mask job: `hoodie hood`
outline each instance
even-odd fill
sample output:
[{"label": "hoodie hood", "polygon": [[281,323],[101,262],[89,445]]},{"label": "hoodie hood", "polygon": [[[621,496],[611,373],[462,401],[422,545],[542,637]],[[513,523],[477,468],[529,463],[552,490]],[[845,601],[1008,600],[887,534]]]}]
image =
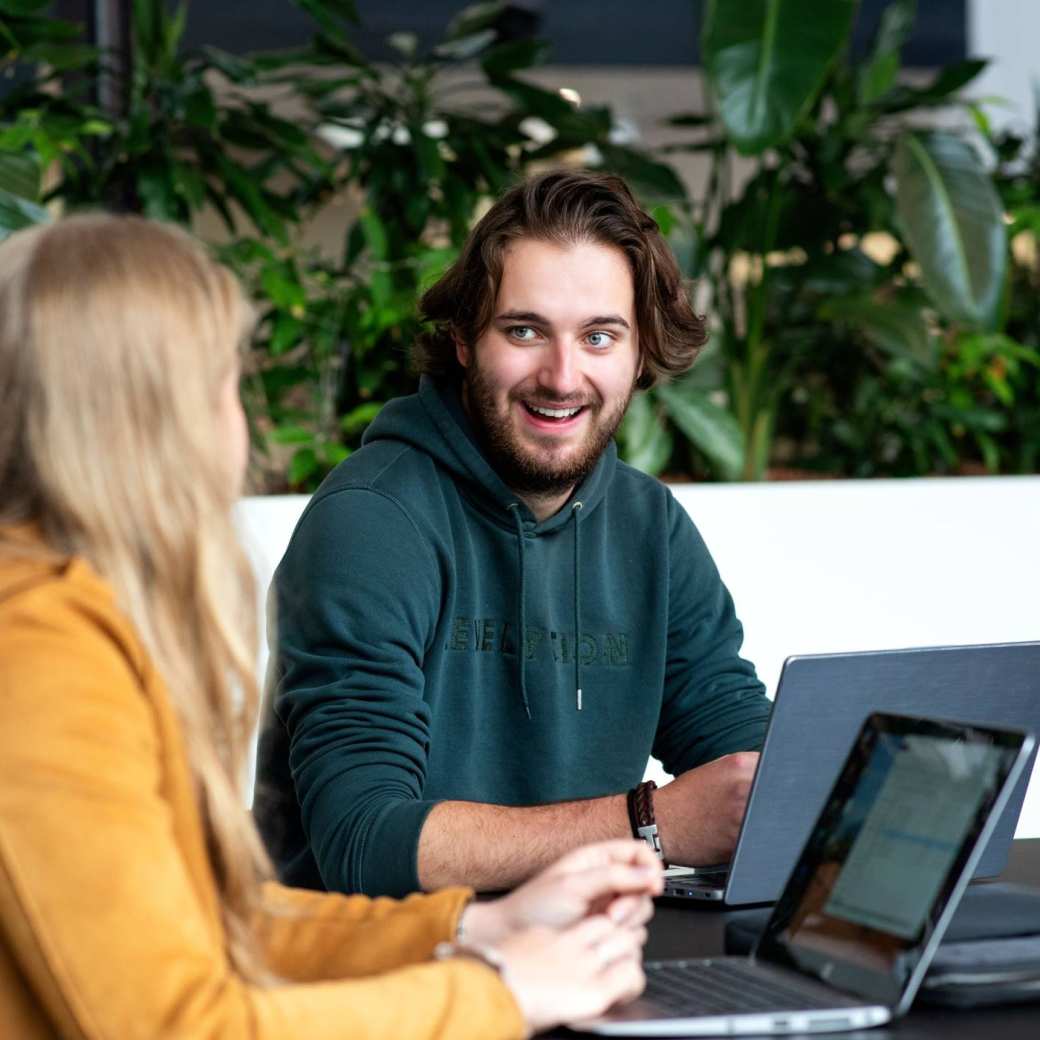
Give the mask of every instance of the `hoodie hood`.
[{"label": "hoodie hood", "polygon": [[384,407],[365,433],[362,444],[385,440],[404,443],[430,456],[460,484],[474,503],[503,526],[515,528],[517,513],[526,533],[536,535],[552,533],[572,521],[572,506],[579,501],[582,519],[586,519],[601,503],[612,479],[617,462],[616,445],[610,442],[592,470],[575,490],[567,504],[555,514],[539,522],[526,504],[501,479],[484,456],[472,424],[462,405],[460,383],[456,380],[445,380],[422,376],[418,394],[393,400]]}]

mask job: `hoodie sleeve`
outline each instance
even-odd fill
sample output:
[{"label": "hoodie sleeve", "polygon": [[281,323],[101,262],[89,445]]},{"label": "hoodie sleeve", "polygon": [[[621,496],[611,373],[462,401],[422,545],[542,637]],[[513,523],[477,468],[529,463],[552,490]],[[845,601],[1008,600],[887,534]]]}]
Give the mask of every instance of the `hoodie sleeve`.
[{"label": "hoodie sleeve", "polygon": [[423,662],[435,630],[442,584],[436,552],[395,499],[376,489],[348,487],[315,500],[301,520],[275,578],[276,663],[273,708],[288,736],[289,769],[300,808],[302,825],[325,886],[330,890],[399,896],[418,889],[417,852],[419,833],[434,802],[423,801],[431,717],[424,699]]},{"label": "hoodie sleeve", "polygon": [[726,754],[746,750],[758,750],[763,742],[771,705],[751,663],[739,656],[744,634],[730,596],[701,537],[684,509],[669,495],[669,605],[664,697],[653,753],[674,776]]}]

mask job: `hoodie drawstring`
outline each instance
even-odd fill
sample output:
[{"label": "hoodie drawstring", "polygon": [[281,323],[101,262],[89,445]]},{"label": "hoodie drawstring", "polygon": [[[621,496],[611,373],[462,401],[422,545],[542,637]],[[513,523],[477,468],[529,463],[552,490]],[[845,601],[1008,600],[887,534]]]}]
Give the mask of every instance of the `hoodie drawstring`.
[{"label": "hoodie drawstring", "polygon": [[[516,527],[518,554],[518,645],[520,693],[524,709],[529,720],[532,716],[526,685],[526,618],[524,529],[519,510],[519,503],[514,502],[507,507],[513,516]],[[581,605],[580,594],[581,585],[580,574],[580,548],[578,515],[584,504],[580,501],[575,501],[571,507],[574,534],[573,543],[574,550],[573,563],[574,588],[573,605],[574,637],[574,675],[576,702],[576,710],[581,711],[583,707],[582,694],[580,609]]]},{"label": "hoodie drawstring", "polygon": [[518,584],[518,616],[519,626],[517,651],[519,659],[519,679],[521,699],[528,719],[532,717],[526,686],[526,632],[524,530],[519,510],[519,503],[514,502],[508,507],[514,518],[517,534],[519,579]]},{"label": "hoodie drawstring", "polygon": [[576,711],[582,711],[581,654],[580,607],[580,563],[578,514],[584,504],[579,500],[572,503],[571,512],[573,522],[574,536],[573,540],[574,554],[573,576],[574,580],[574,600],[573,604],[575,641],[574,652],[576,700]]}]

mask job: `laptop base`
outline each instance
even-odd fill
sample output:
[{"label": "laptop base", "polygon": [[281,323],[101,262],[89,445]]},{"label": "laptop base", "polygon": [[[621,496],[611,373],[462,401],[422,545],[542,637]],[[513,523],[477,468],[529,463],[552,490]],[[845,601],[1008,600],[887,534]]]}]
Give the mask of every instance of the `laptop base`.
[{"label": "laptop base", "polygon": [[728,864],[704,868],[690,868],[672,867],[665,872],[664,885],[660,900],[688,900],[719,903],[723,901],[729,874]]},{"label": "laptop base", "polygon": [[581,1028],[604,1035],[641,1036],[783,1035],[796,1033],[853,1031],[883,1024],[891,1019],[890,1009],[880,1005],[872,1006],[854,998],[844,999],[839,994],[792,973],[778,972],[775,968],[743,958],[724,957],[687,960],[646,962],[647,988],[643,996],[627,1006],[614,1010],[608,1019],[583,1024]]},{"label": "laptop base", "polygon": [[690,901],[723,904],[724,888],[716,885],[701,884],[697,885],[691,880],[687,883],[677,879],[674,881],[666,882],[662,892],[658,899],[662,901],[677,902],[685,902]]}]

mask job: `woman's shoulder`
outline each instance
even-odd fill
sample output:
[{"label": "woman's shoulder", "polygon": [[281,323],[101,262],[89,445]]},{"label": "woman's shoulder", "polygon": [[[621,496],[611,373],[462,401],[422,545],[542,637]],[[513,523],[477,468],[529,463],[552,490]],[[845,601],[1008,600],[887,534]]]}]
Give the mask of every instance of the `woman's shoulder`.
[{"label": "woman's shoulder", "polygon": [[54,672],[65,662],[122,656],[132,672],[141,672],[146,657],[133,627],[120,608],[112,588],[82,556],[65,556],[46,550],[42,543],[0,533],[0,659],[9,669],[20,666],[46,666]]}]

